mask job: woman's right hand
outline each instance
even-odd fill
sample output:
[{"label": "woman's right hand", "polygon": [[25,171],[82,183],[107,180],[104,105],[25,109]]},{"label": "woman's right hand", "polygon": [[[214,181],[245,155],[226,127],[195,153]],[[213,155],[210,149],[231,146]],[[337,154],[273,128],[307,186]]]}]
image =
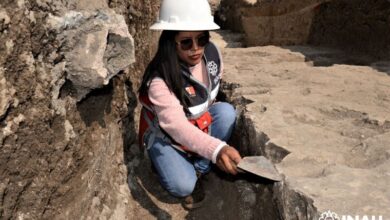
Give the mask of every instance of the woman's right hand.
[{"label": "woman's right hand", "polygon": [[241,161],[241,157],[238,151],[234,148],[228,145],[226,145],[218,152],[216,163],[219,168],[227,173],[231,174],[236,175],[238,171],[237,164]]}]

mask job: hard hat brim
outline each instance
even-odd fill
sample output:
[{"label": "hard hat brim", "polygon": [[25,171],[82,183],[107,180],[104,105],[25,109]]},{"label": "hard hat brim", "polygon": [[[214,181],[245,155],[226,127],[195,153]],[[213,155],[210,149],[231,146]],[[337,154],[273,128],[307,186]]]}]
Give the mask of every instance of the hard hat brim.
[{"label": "hard hat brim", "polygon": [[220,26],[213,22],[210,22],[206,24],[202,23],[203,24],[194,24],[193,22],[189,23],[184,22],[176,23],[160,22],[156,22],[149,28],[152,30],[168,30],[187,31],[196,31],[211,30],[215,30],[220,29]]}]

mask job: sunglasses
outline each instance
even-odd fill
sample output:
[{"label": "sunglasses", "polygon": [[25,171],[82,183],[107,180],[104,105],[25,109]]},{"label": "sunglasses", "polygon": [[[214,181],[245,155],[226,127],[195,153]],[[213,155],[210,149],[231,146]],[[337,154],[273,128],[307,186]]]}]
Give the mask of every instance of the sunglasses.
[{"label": "sunglasses", "polygon": [[[178,42],[177,42],[182,50],[189,50],[193,47],[194,41],[194,39],[192,38],[187,38],[189,39],[184,39]],[[207,35],[203,35],[196,38],[195,38],[197,42],[196,41],[197,46],[202,47],[204,47],[208,42],[209,44],[209,36]]]}]

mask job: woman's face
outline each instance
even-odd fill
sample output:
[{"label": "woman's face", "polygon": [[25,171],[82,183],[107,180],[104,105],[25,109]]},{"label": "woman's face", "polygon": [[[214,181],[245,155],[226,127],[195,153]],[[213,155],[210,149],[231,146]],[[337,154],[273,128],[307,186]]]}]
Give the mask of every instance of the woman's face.
[{"label": "woman's face", "polygon": [[203,31],[181,31],[175,36],[176,46],[177,52],[180,59],[185,62],[191,66],[198,64],[201,60],[204,53],[204,46],[208,43],[209,39],[208,35]]}]

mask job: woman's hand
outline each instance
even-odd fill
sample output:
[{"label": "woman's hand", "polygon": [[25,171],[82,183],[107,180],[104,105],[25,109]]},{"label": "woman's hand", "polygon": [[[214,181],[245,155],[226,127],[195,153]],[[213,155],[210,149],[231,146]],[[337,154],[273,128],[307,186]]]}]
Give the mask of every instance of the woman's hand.
[{"label": "woman's hand", "polygon": [[219,152],[217,158],[216,163],[219,168],[227,173],[229,173],[235,175],[236,175],[238,171],[237,168],[237,164],[240,162],[241,158],[241,157],[238,151],[234,148],[228,145],[225,145]]}]

